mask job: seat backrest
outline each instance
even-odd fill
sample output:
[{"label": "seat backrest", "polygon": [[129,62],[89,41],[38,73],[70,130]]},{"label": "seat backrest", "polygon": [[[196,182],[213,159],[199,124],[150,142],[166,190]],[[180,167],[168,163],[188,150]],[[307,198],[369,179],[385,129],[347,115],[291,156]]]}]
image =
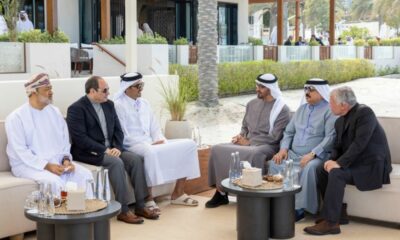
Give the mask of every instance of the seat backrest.
[{"label": "seat backrest", "polygon": [[400,164],[400,143],[399,139],[400,135],[400,118],[382,117],[378,117],[378,119],[384,130],[385,131],[389,146],[391,154],[391,158],[393,164],[394,163]]},{"label": "seat backrest", "polygon": [[5,129],[5,123],[2,119],[0,122],[0,172],[6,171],[10,171],[10,169],[9,160],[6,152],[7,140]]}]

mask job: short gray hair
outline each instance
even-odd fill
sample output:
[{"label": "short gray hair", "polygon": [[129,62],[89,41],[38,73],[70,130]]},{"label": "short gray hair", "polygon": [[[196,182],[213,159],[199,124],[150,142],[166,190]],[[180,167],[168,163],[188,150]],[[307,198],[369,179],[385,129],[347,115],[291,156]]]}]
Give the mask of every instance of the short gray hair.
[{"label": "short gray hair", "polygon": [[354,92],[351,88],[347,86],[342,86],[344,87],[335,88],[337,89],[332,90],[331,94],[335,96],[335,100],[337,104],[346,103],[352,107],[356,104],[357,104],[357,99]]}]

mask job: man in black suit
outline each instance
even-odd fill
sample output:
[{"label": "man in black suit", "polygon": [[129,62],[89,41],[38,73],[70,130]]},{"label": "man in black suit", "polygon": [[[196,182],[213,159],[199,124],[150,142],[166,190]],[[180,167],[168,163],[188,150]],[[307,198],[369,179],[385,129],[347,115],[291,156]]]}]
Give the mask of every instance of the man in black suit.
[{"label": "man in black suit", "polygon": [[[116,200],[122,204],[121,212],[117,217],[118,220],[134,224],[142,223],[143,219],[140,216],[150,219],[158,219],[158,213],[145,207],[144,201],[148,194],[147,186],[144,173],[144,169],[143,158],[136,154],[123,150],[122,146],[124,136],[112,101],[108,100],[109,90],[108,83],[102,78],[97,76],[93,76],[87,80],[85,87],[86,96],[82,97],[68,108],[67,115],[67,122],[72,141],[71,152],[74,158],[86,163],[104,167],[109,170],[110,181],[115,193]],[[127,185],[125,171],[127,171],[134,189],[136,201],[135,208],[136,215],[130,211],[128,206]]]},{"label": "man in black suit", "polygon": [[330,106],[333,113],[340,116],[335,123],[335,128],[337,135],[335,141],[331,159],[327,161],[317,169],[318,179],[318,186],[324,199],[324,202],[321,214],[321,218],[316,221],[316,225],[310,227],[306,227],[303,231],[315,235],[336,234],[340,233],[340,228],[339,224],[347,224],[348,222],[345,205],[342,204],[346,184],[350,184],[354,185],[361,191],[367,191],[381,188],[383,184],[389,184],[390,180],[389,175],[392,169],[391,164],[391,158],[387,141],[384,131],[371,108],[365,105],[358,104],[354,93],[350,87],[341,87],[332,91],[330,98]]}]

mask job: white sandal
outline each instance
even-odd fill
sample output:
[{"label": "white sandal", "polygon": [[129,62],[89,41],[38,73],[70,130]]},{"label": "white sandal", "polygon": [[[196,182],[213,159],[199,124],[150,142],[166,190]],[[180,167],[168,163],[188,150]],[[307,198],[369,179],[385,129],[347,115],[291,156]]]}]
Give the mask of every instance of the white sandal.
[{"label": "white sandal", "polygon": [[145,207],[152,211],[153,211],[160,215],[161,213],[161,211],[159,207],[155,202],[154,200],[149,200],[151,201],[147,201],[145,204]]},{"label": "white sandal", "polygon": [[171,199],[171,204],[177,205],[192,206],[198,206],[198,201],[192,198],[186,194],[185,193],[176,199]]}]

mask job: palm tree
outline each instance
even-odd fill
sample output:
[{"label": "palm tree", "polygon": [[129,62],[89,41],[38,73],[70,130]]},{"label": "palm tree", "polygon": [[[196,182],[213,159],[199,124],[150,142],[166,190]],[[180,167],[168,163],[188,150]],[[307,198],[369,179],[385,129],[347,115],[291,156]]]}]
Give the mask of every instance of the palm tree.
[{"label": "palm tree", "polygon": [[199,103],[207,107],[212,107],[218,105],[218,86],[217,71],[218,73],[217,64],[217,45],[218,41],[217,28],[217,0],[200,0],[198,7],[198,38],[197,36],[198,44],[198,57],[199,79]]},{"label": "palm tree", "polygon": [[19,3],[18,0],[0,0],[0,6],[4,11],[4,16],[3,14],[8,30],[8,32],[9,38],[11,42],[15,42],[17,39],[17,33],[16,28]]},{"label": "palm tree", "polygon": [[351,14],[353,18],[353,19],[362,20],[370,20],[372,16],[373,6],[373,0],[354,0],[352,4],[351,10]]}]

